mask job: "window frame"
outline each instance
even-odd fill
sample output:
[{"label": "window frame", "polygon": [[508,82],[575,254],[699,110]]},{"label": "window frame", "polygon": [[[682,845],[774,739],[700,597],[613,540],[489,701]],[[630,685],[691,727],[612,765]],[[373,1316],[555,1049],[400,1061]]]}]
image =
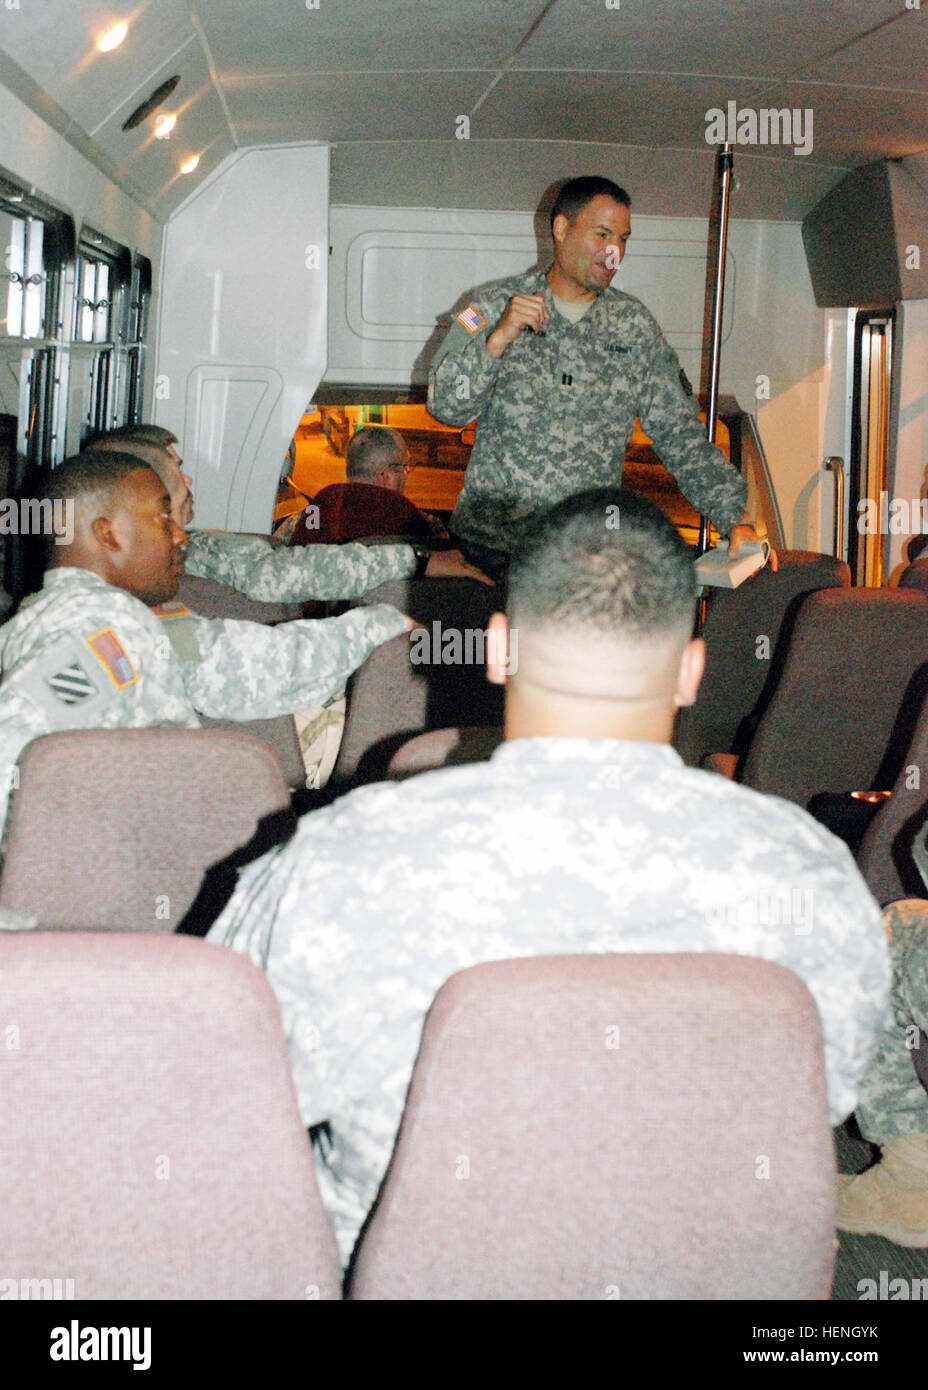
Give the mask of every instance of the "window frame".
[{"label": "window frame", "polygon": [[40,335],[5,335],[3,345],[21,344],[16,457],[10,477],[10,487],[16,489],[29,469],[50,467],[60,460],[65,425],[66,395],[62,395],[63,333],[69,272],[73,272],[76,244],[74,221],[62,207],[31,192],[22,182],[0,168],[0,208],[12,217],[41,221],[43,228],[42,260],[45,294]]},{"label": "window frame", "polygon": [[[129,375],[128,346],[132,276],[132,254],[127,247],[84,223],[77,244],[74,283],[74,300],[71,311],[70,354],[72,365],[90,358],[90,385],[89,418],[81,418],[78,436],[81,444],[86,435],[116,427],[127,418],[128,379]],[[86,268],[91,265],[107,267],[107,299],[108,317],[105,337],[97,337],[97,324],[93,328],[93,337],[83,337],[81,330],[81,316],[86,307],[83,290]],[[69,435],[73,436],[73,421],[69,425]]]}]

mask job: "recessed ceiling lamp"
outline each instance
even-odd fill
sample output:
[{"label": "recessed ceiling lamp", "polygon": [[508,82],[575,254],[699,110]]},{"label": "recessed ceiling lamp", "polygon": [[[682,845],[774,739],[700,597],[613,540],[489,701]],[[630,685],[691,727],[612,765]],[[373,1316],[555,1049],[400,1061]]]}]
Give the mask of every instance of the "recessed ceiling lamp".
[{"label": "recessed ceiling lamp", "polygon": [[175,114],[161,116],[156,123],[154,133],[156,139],[163,140],[169,138],[176,124],[177,118]]},{"label": "recessed ceiling lamp", "polygon": [[111,52],[122,44],[128,32],[128,23],[122,21],[112,26],[97,39],[97,47],[100,52]]},{"label": "recessed ceiling lamp", "polygon": [[180,75],[174,75],[161,84],[151,95],[132,112],[122,126],[122,131],[128,131],[138,126],[172,94],[180,81]]},{"label": "recessed ceiling lamp", "polygon": [[180,173],[185,174],[191,173],[198,167],[199,161],[199,155],[193,155],[183,162],[180,166]]}]

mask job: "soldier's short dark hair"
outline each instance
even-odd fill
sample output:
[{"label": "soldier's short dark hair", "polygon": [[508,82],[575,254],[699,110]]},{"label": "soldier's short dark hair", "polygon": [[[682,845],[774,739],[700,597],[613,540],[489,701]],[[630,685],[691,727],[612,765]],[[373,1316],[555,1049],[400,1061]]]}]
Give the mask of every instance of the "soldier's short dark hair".
[{"label": "soldier's short dark hair", "polygon": [[540,627],[546,625],[610,635],[627,634],[642,638],[676,635],[684,638],[692,634],[697,588],[693,554],[667,517],[648,500],[623,488],[599,488],[572,495],[539,516],[523,532],[508,577],[508,610],[512,626]]},{"label": "soldier's short dark hair", "polygon": [[598,196],[605,195],[620,205],[631,208],[630,195],[621,187],[609,179],[599,176],[582,176],[567,181],[559,191],[550,213],[550,224],[553,232],[554,218],[563,213],[571,223],[588,203]]},{"label": "soldier's short dark hair", "polygon": [[[108,450],[96,452],[89,451],[73,456],[30,486],[30,479],[23,484],[22,497],[35,497],[38,503],[72,500],[76,512],[83,506],[108,506],[117,487],[132,473],[150,466],[134,455]],[[46,562],[54,556],[60,557],[62,547],[56,544],[54,536],[46,535],[44,539]]]},{"label": "soldier's short dark hair", "polygon": [[346,453],[346,475],[351,480],[360,480],[372,478],[385,466],[399,468],[401,464],[398,447],[399,432],[385,426],[365,426],[356,431],[349,442]]},{"label": "soldier's short dark hair", "polygon": [[167,448],[177,443],[177,436],[167,428],[151,424],[134,423],[89,435],[82,445],[82,451],[87,452],[102,444],[112,447],[120,441],[141,443],[161,448]]},{"label": "soldier's short dark hair", "polygon": [[143,437],[132,428],[126,427],[125,429],[115,430],[95,436],[93,443],[85,444],[82,449],[82,455],[92,452],[97,453],[120,452],[134,456],[138,460],[151,467],[162,476],[169,466],[164,446]]}]

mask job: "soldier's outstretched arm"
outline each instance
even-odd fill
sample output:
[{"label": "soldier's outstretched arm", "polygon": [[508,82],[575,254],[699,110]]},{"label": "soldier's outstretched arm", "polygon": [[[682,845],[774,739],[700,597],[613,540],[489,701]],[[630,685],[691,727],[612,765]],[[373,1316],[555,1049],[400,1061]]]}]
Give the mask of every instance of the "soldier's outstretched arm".
[{"label": "soldier's outstretched arm", "polygon": [[185,560],[186,573],[226,584],[251,599],[266,602],[300,602],[355,598],[390,579],[410,577],[416,573],[417,559],[411,545],[364,546],[357,543],[276,548],[263,538],[224,532],[195,531],[190,533]]},{"label": "soldier's outstretched arm", "polygon": [[341,690],[347,679],[378,645],[410,629],[410,620],[391,605],[377,604],[353,610],[335,619],[300,620],[273,626],[235,620],[195,620],[194,628],[200,659],[184,662],[182,669],[187,696],[198,712],[209,717],[247,720],[269,718],[324,704]]},{"label": "soldier's outstretched arm", "polygon": [[696,509],[708,517],[723,536],[743,517],[747,498],[747,484],[736,469],[727,461],[721,451],[709,443],[694,400],[685,394],[679,380],[679,361],[654,322],[654,335],[647,366],[647,390],[639,405],[639,416],[644,429],[654,442],[659,457],[676,479],[684,495]]}]

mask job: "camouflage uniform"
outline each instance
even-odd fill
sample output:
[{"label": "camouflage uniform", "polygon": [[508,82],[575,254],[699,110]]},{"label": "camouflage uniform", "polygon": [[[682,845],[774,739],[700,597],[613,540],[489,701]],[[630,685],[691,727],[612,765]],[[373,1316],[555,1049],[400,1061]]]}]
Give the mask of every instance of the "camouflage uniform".
[{"label": "camouflage uniform", "polygon": [[[469,542],[507,553],[516,548],[519,523],[568,495],[589,487],[620,484],[626,447],[637,415],[688,500],[725,535],[743,514],[748,492],[743,478],[707,440],[695,404],[681,389],[678,361],[651,314],[638,300],[611,288],[602,291],[584,316],[574,325],[556,310],[545,273],[538,271],[491,283],[477,292],[471,303],[485,323],[472,332],[456,318],[429,371],[428,409],[439,420],[462,427],[477,417],[476,439],[450,529]],[[550,317],[538,334],[525,328],[497,359],[484,346],[512,295],[543,292]]]},{"label": "camouflage uniform", "polygon": [[388,605],[372,605],[326,621],[294,621],[274,627],[243,621],[201,619],[178,603],[156,611],[88,570],[63,566],[47,572],[42,590],[23,604],[18,614],[0,629],[0,825],[4,819],[14,768],[24,747],[37,736],[65,729],[162,726],[199,727],[198,715],[239,720],[270,718],[330,699],[376,646],[407,629],[403,615]]},{"label": "camouflage uniform", "polygon": [[861,1079],[857,1119],[861,1131],[868,1140],[882,1146],[887,1140],[904,1135],[928,1135],[928,1096],[913,1067],[913,1050],[922,1046],[928,1033],[928,903],[923,900],[908,900],[888,905],[884,913],[892,934],[891,959],[893,976],[891,998],[893,1016],[880,1036],[874,1057]]},{"label": "camouflage uniform", "polygon": [[418,560],[410,545],[367,546],[353,543],[340,546],[276,547],[260,537],[220,531],[189,531],[185,563],[185,573],[225,584],[252,599],[267,602],[295,602],[357,598],[388,579],[414,576]]},{"label": "camouflage uniform", "polygon": [[302,820],[292,841],[244,869],[230,903],[209,932],[209,940],[231,945],[265,968],[281,1007],[303,1117],[307,1125],[330,1120],[333,1146],[320,1166],[320,1180],[346,1260],[389,1161],[426,1013],[439,986],[456,971],[482,961],[540,954],[629,951],[732,952],[759,956],[792,967],[808,984],[823,1018],[830,1107],[836,1123],[855,1107],[858,1082],[886,1014],[889,968],[880,913],[844,845],[796,806],[686,766],[669,746],[639,742],[545,738],[508,741],[484,764],[442,769],[401,782],[366,786]]}]

